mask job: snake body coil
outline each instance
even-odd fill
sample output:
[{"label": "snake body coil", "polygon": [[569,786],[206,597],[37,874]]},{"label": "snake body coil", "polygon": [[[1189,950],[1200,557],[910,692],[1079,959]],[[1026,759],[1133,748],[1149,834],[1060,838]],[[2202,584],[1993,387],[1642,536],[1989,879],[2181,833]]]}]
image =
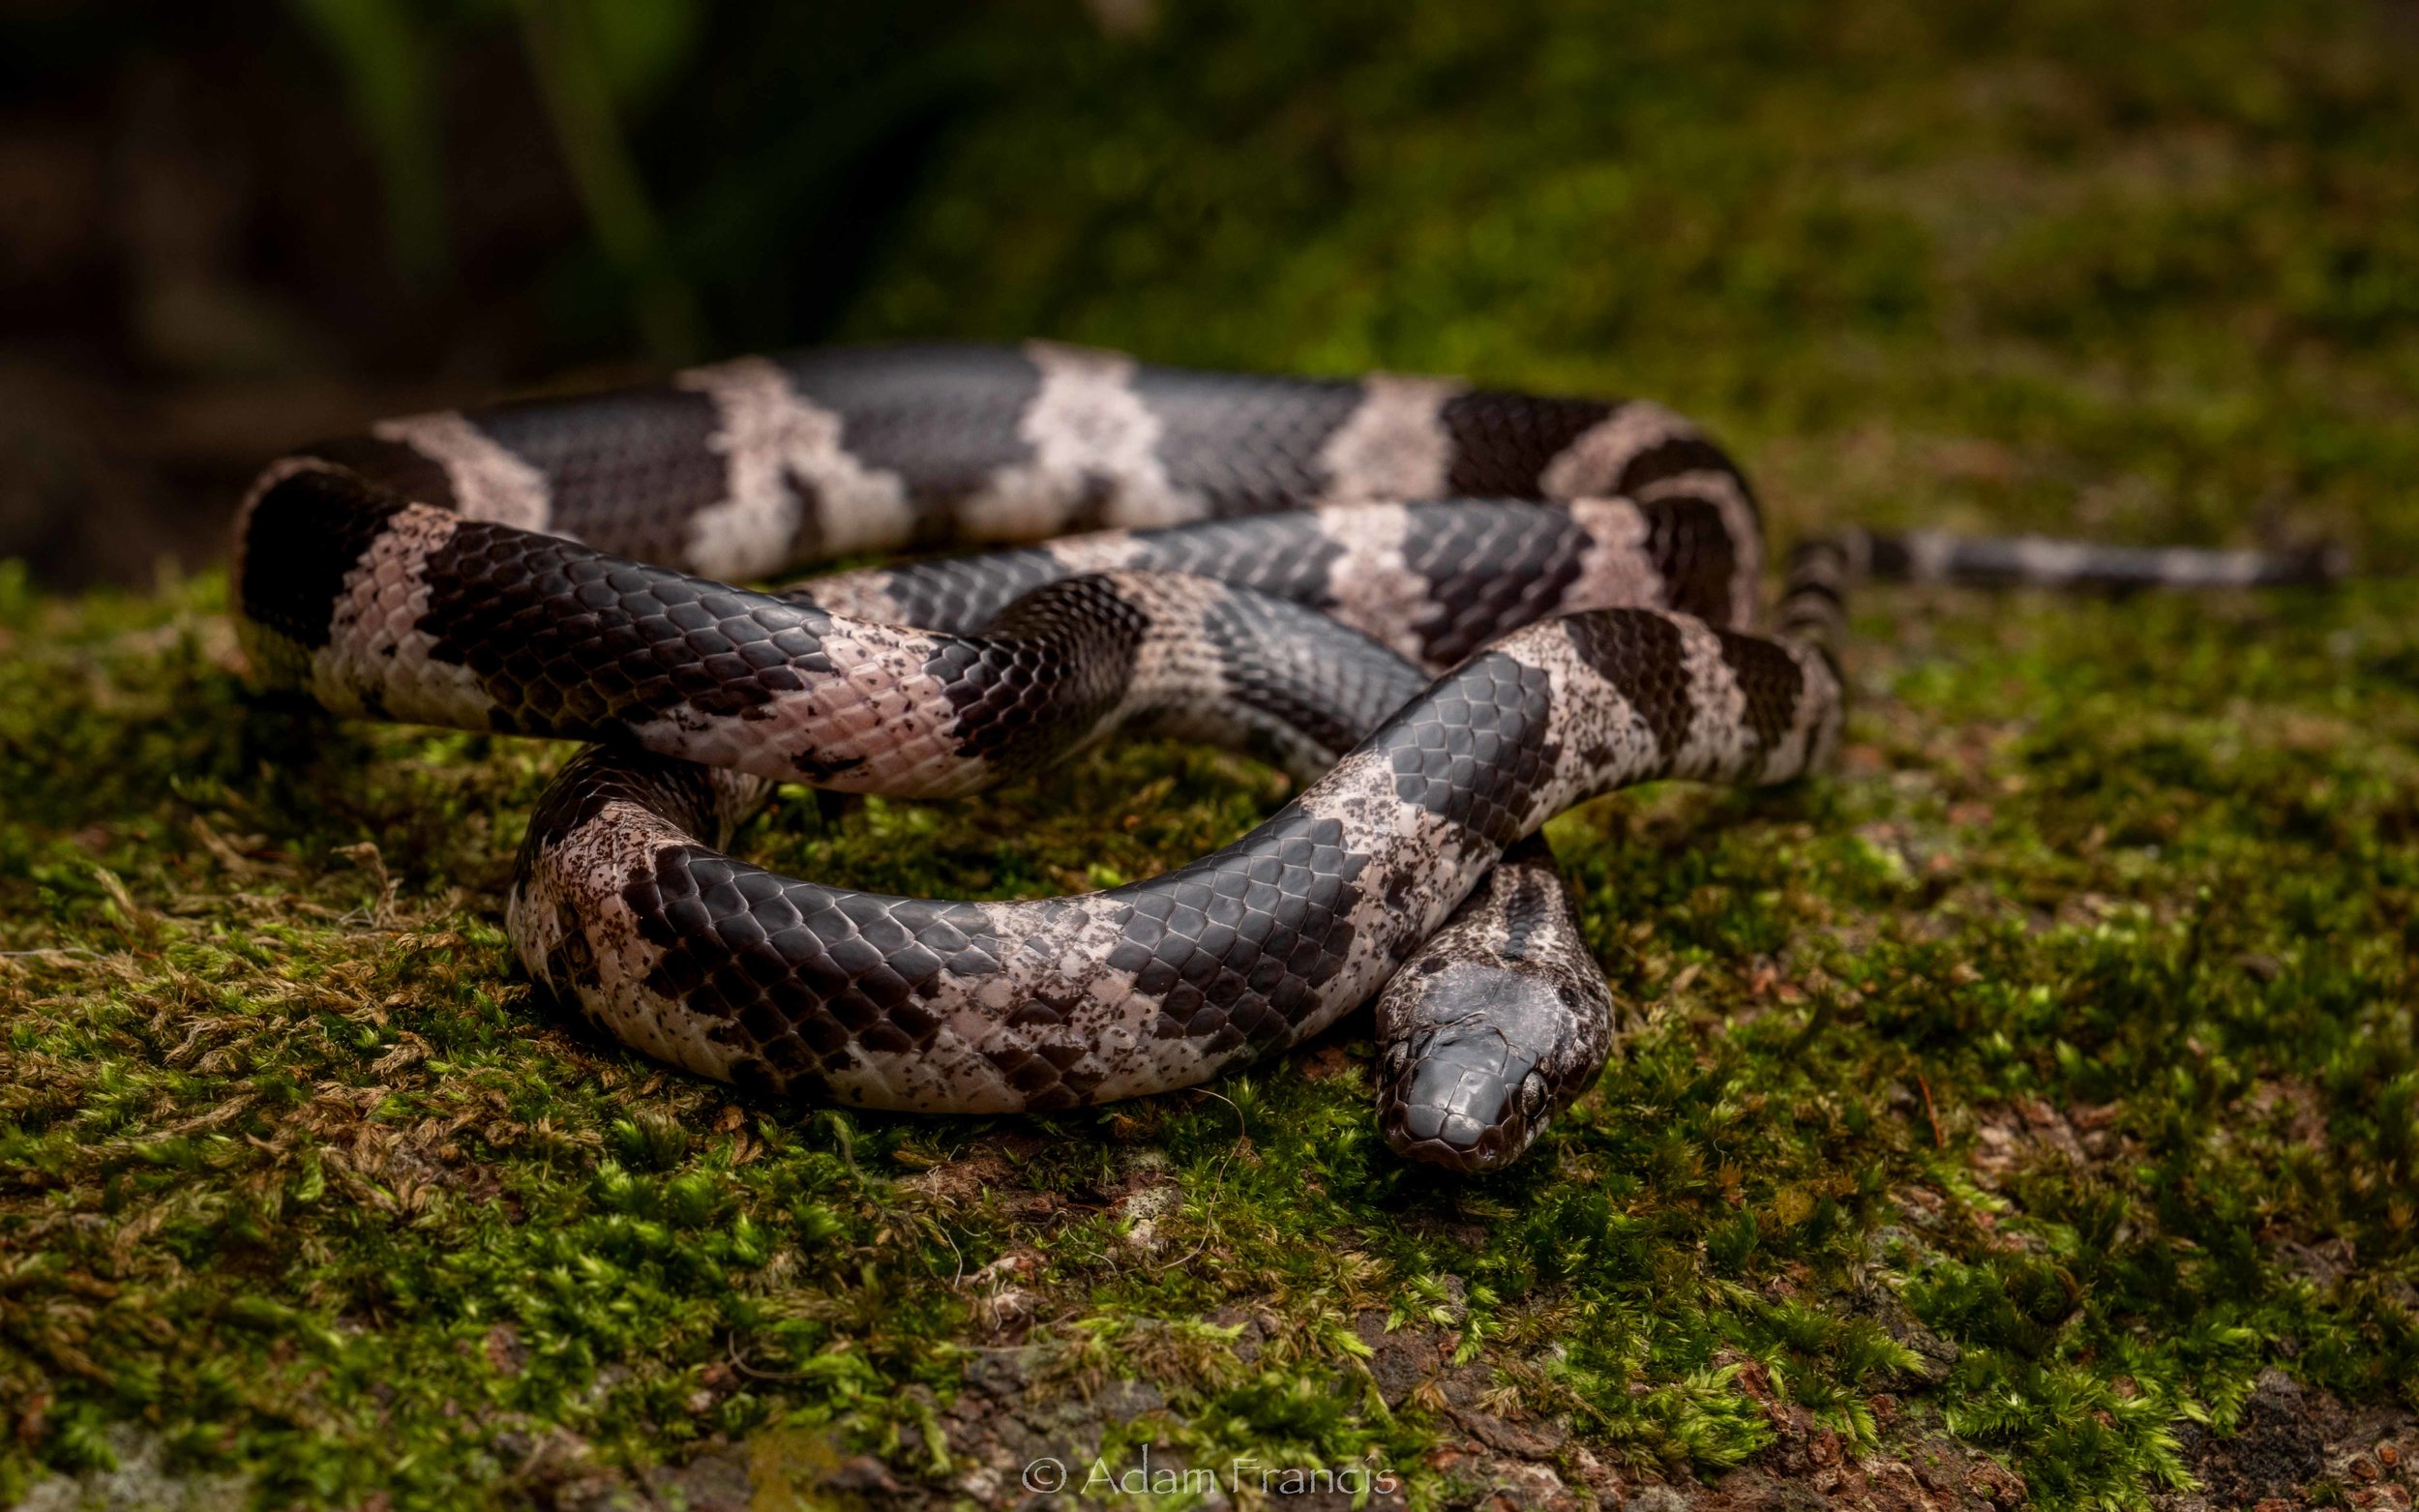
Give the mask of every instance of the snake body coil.
[{"label": "snake body coil", "polygon": [[[600,742],[566,767],[534,815],[507,908],[510,936],[532,976],[626,1044],[710,1077],[864,1107],[966,1112],[1061,1108],[1187,1086],[1305,1038],[1379,993],[1382,1126],[1397,1150],[1469,1170],[1504,1165],[1595,1075],[1611,1044],[1611,1001],[1537,829],[1587,797],[1651,778],[1781,783],[1819,765],[1837,740],[1840,685],[1829,655],[1843,581],[1856,571],[2145,581],[2268,581],[2307,570],[2252,554],[2107,552],[2037,544],[1883,540],[1802,550],[1771,637],[1753,635],[1763,560],[1752,496],[1726,458],[1685,421],[1654,405],[1525,397],[1393,376],[1340,383],[1154,371],[1115,355],[1037,343],[1025,349],[911,348],[742,360],[679,375],[671,386],[399,420],[273,463],[247,499],[238,536],[238,619],[258,674],[343,713]],[[1235,845],[1162,876],[1080,897],[978,903],[891,898],[772,875],[723,850],[775,782],[913,796],[964,793],[1045,764],[1124,726],[1224,739],[1281,761],[1308,786]],[[1006,541],[1043,545],[829,576],[776,594],[727,585],[843,553]]]}]

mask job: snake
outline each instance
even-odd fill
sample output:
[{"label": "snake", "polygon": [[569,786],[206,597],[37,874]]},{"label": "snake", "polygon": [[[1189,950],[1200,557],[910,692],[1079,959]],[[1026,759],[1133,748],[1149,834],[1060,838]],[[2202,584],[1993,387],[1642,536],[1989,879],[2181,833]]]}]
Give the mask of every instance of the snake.
[{"label": "snake", "polygon": [[[1588,799],[1648,781],[1781,785],[1825,768],[1841,744],[1844,595],[1858,578],[2145,586],[2258,585],[2325,576],[2307,555],[1853,532],[1801,543],[1768,616],[1760,508],[1739,466],[1692,422],[1654,402],[1536,395],[1391,373],[1334,380],[1163,368],[1101,349],[1039,342],[827,348],[716,363],[660,383],[395,418],[270,462],[240,504],[232,567],[234,620],[254,681],[343,715],[583,742],[535,805],[505,901],[506,935],[533,985],[599,1031],[646,1055],[764,1096],[925,1113],[1050,1112],[1194,1086],[1299,1044],[1374,1000],[1378,1128],[1396,1153],[1465,1173],[1503,1170],[1599,1077],[1616,1042],[1617,1003],[1540,827]],[[779,784],[912,798],[958,798],[1053,767],[1122,730],[1211,741],[1267,758],[1295,780],[1294,796],[1232,845],[1154,876],[1079,895],[1001,900],[899,898],[775,873],[732,852]]]}]

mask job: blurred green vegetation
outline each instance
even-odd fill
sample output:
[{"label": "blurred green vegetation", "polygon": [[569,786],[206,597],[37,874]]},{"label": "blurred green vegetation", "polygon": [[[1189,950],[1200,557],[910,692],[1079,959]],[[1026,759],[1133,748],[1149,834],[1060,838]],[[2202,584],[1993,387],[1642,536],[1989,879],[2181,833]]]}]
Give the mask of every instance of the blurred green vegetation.
[{"label": "blurred green vegetation", "polygon": [[[1116,35],[1060,0],[925,9],[913,22],[795,8],[710,8],[696,0],[293,0],[329,46],[387,181],[398,259],[422,264],[443,241],[431,166],[442,153],[424,57],[517,26],[594,233],[562,274],[556,315],[591,348],[635,335],[664,359],[831,336],[1048,335],[1137,348],[1164,361],[1336,372],[1386,365],[1578,389],[1650,392],[1717,421],[1743,444],[1888,430],[1895,447],[1954,446],[1968,465],[1918,489],[1900,466],[1808,478],[1803,490],[1870,517],[2065,525],[2149,540],[2326,529],[2396,566],[2419,549],[2407,492],[2376,482],[2415,475],[2408,406],[2419,308],[2419,132],[2407,18],[2392,6],[1761,4],[1704,9],[1655,5],[1175,4],[1140,36]],[[818,259],[818,250],[872,237],[872,252]]]},{"label": "blurred green vegetation", "polygon": [[[1353,1319],[1374,1309],[1483,1372],[1495,1404],[1572,1427],[1541,1459],[1578,1488],[1589,1457],[1636,1482],[1779,1464],[1811,1425],[1880,1460],[1948,1438],[2008,1461],[2044,1507],[2135,1506],[2189,1480],[2270,1367],[2354,1403],[2419,1410],[2418,1091],[2409,963],[2419,939],[2419,604],[2400,581],[2320,597],[2110,604],[1880,594],[1860,616],[1851,759],[1840,777],[1768,795],[1657,788],[1594,805],[1551,830],[1637,1031],[1604,1082],[1508,1177],[1453,1183],[1389,1161],[1371,1129],[1361,1041],[1173,1098],[1052,1119],[929,1122],[754,1103],[571,1034],[529,1000],[499,936],[499,886],[556,749],[292,716],[241,697],[215,577],[69,602],[0,576],[0,1337],[1,1484],[106,1460],[134,1422],[184,1469],[241,1471],[266,1497],[497,1505],[729,1442],[823,1429],[944,1486],[928,1429],[981,1349],[1023,1342],[1035,1379],[1071,1392],[1140,1378],[1167,1404],[1122,1439],[1279,1464],[1376,1455],[1411,1470],[1423,1505],[1475,1496],[1459,1406],[1379,1395]],[[1172,362],[1292,371],[1432,370],[1530,387],[1651,395],[1709,420],[1749,462],[1783,531],[1842,519],[2228,544],[2334,535],[2386,573],[2419,560],[2419,33],[2405,5],[2031,4],[1171,3],[1153,12],[1018,0],[888,16],[838,8],[296,0],[289,17],[334,73],[379,174],[397,269],[438,285],[471,277],[448,198],[458,60],[500,44],[527,67],[589,226],[544,274],[550,359],[930,335],[1093,341]],[[1245,827],[1277,791],[1269,773],[1201,753],[1143,746],[970,806],[788,804],[755,842],[769,861],[873,888],[988,895],[1061,890],[1177,865]],[[1953,1365],[1911,1355],[1907,1318],[1958,1348]],[[1225,1348],[1238,1317],[1263,1318],[1251,1361]]]},{"label": "blurred green vegetation", "polygon": [[[1009,64],[1000,47],[1019,28],[981,7],[946,4],[891,14],[866,7],[716,7],[699,0],[288,0],[292,12],[320,41],[377,161],[396,265],[420,285],[448,277],[442,164],[449,146],[432,79],[448,62],[508,34],[517,40],[551,131],[551,148],[560,159],[585,218],[589,240],[557,270],[556,325],[591,352],[630,339],[658,362],[693,361],[714,345],[809,338],[814,324],[835,313],[843,288],[813,289],[814,271],[842,285],[852,278],[865,225],[895,209],[906,184],[888,178],[940,122],[963,111]],[[1062,37],[1082,27],[1080,14],[1063,8],[1051,30]]]}]

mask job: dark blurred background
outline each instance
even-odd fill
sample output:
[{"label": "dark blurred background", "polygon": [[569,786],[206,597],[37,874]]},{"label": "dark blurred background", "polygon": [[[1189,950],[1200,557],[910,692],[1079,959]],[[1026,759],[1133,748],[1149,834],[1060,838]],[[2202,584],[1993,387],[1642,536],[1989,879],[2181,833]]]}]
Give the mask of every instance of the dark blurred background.
[{"label": "dark blurred background", "polygon": [[185,0],[117,5],[19,3],[1,13],[0,345],[0,554],[21,554],[53,581],[147,574],[163,549],[194,561],[215,555],[223,507],[248,471],[283,447],[398,409],[453,401],[554,374],[601,382],[737,345],[808,341],[838,320],[949,126],[979,106],[985,79],[969,44],[991,17],[960,6],[711,5],[692,0]]},{"label": "dark blurred background", "polygon": [[1826,516],[2071,530],[2113,538],[2236,542],[2332,534],[2391,564],[2419,545],[2419,9],[2408,0],[1992,5],[1746,0],[1718,6],[1543,0],[939,0],[915,7],[684,0],[166,0],[121,4],[0,0],[0,549],[52,584],[149,580],[161,561],[210,562],[246,474],[285,446],[387,414],[530,387],[612,382],[715,354],[840,339],[1050,336],[1123,346],[1156,360],[1328,372],[1386,365],[1561,389],[1656,393],[1739,441],[1788,519]]}]

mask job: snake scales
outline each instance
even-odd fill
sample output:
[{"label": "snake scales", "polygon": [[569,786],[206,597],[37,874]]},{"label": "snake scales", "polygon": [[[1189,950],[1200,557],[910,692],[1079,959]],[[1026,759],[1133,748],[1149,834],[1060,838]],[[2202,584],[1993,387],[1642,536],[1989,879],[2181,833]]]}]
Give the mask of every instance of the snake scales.
[{"label": "snake scales", "polygon": [[[1183,1087],[1302,1040],[1377,996],[1381,1128],[1396,1150],[1468,1171],[1502,1167],[1596,1077],[1612,1043],[1613,1003],[1538,828],[1583,799],[1652,778],[1781,783],[1821,765],[1837,741],[1841,685],[1832,658],[1843,584],[1856,574],[2126,583],[2264,582],[2311,576],[2312,562],[2256,555],[1870,536],[1800,548],[1770,636],[1753,635],[1765,560],[1753,497],[1732,462],[1685,420],[1657,406],[1478,391],[1432,378],[1322,382],[1151,369],[1113,354],[1034,342],[1023,349],[911,347],[739,359],[644,389],[398,419],[272,463],[244,502],[235,560],[239,623],[256,675],[344,714],[598,742],[565,767],[534,815],[508,901],[508,934],[532,977],[605,1031],[648,1054],[746,1086],[873,1108],[976,1112],[1063,1108]],[[1162,876],[1082,896],[1000,903],[890,898],[771,874],[724,852],[776,782],[899,795],[960,795],[1057,760],[1120,727],[1164,729],[1256,750],[1303,783],[1296,798],[1234,845]],[[1042,544],[828,576],[775,594],[728,586],[839,555],[981,543]]]}]

